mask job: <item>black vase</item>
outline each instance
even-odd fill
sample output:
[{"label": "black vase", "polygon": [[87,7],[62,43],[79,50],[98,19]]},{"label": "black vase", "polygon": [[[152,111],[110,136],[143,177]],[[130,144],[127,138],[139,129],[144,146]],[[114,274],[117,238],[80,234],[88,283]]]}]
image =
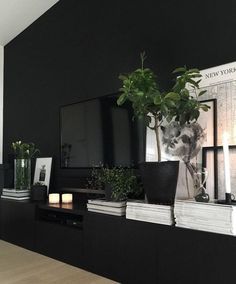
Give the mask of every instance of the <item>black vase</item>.
[{"label": "black vase", "polygon": [[175,197],[178,178],[179,166],[179,161],[167,161],[163,162],[145,162],[140,164],[140,168],[142,180],[147,199],[149,203],[158,204],[173,205],[174,203]]},{"label": "black vase", "polygon": [[105,191],[105,197],[106,201],[113,201],[112,194],[112,186],[109,184],[105,184],[105,189],[104,187]]},{"label": "black vase", "polygon": [[34,201],[46,201],[47,197],[47,186],[43,185],[32,185],[31,190],[31,200]]}]

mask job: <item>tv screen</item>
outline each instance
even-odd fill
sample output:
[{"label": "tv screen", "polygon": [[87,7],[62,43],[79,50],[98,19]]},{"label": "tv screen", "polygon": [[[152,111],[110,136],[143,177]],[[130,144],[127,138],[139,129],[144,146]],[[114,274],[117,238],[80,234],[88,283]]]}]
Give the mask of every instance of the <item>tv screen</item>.
[{"label": "tv screen", "polygon": [[133,110],[131,104],[127,103],[122,106],[117,106],[117,94],[92,99],[75,103],[70,105],[62,106],[60,110],[61,134],[61,168],[88,168],[101,165],[114,166],[136,167],[140,162],[144,161],[144,128],[143,120],[133,119]]}]

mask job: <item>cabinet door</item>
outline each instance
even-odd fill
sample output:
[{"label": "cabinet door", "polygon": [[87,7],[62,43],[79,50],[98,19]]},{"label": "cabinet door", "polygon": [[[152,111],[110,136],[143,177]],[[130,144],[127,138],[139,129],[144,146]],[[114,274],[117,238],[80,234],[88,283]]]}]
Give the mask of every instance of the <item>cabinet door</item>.
[{"label": "cabinet door", "polygon": [[126,268],[123,262],[124,249],[123,238],[122,225],[125,220],[125,217],[120,217],[96,213],[88,212],[85,219],[84,230],[85,247],[86,263],[87,269],[93,272],[111,279],[124,283],[122,280],[123,278],[123,273]]},{"label": "cabinet door", "polygon": [[165,283],[188,284],[213,283],[212,281],[208,282],[204,281],[204,279],[201,280],[202,271],[207,274],[209,273],[205,269],[204,258],[208,258],[208,248],[204,253],[203,245],[203,241],[205,237],[205,233],[200,231],[195,231],[187,229],[169,227],[164,230],[160,231],[160,233],[162,240],[161,244],[158,249],[159,253],[158,258],[158,267],[159,283]]},{"label": "cabinet door", "polygon": [[35,205],[29,202],[16,201],[0,200],[0,217],[1,233],[2,239],[20,246],[24,247],[28,249],[34,250],[35,245],[34,241],[35,235]]},{"label": "cabinet door", "polygon": [[42,221],[36,221],[36,251],[43,254],[56,259],[63,261],[72,265],[84,268],[84,262],[83,239],[83,231],[79,229],[68,226]]},{"label": "cabinet door", "polygon": [[141,284],[146,283],[150,284],[157,283],[157,250],[159,239],[157,232],[158,225],[145,222],[126,220],[126,228],[124,233],[125,245],[124,265],[126,272],[125,279],[126,279],[125,283],[132,284]]},{"label": "cabinet door", "polygon": [[198,272],[200,281],[198,283],[213,283],[217,284],[226,283],[230,283],[234,282],[233,278],[234,278],[235,265],[236,253],[236,241],[235,237],[231,236],[224,235],[212,233],[201,232],[202,236],[200,240],[199,259]]}]

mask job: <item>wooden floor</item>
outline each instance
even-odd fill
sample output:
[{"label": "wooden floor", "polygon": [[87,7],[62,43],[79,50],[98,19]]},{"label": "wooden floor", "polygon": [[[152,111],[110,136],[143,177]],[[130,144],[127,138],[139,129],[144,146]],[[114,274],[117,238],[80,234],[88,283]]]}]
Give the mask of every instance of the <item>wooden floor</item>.
[{"label": "wooden floor", "polygon": [[0,240],[0,284],[46,284],[50,283],[59,284],[74,284],[72,283],[81,284],[111,284],[116,283],[112,281],[80,269],[47,257],[30,251],[8,243]]}]

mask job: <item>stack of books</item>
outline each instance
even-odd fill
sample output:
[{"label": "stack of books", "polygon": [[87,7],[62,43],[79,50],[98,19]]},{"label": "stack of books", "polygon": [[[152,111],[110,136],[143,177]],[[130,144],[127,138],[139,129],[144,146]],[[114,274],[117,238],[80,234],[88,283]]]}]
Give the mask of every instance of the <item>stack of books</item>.
[{"label": "stack of books", "polygon": [[126,218],[129,219],[141,221],[166,225],[172,225],[174,224],[173,211],[173,206],[155,204],[151,204],[144,202],[146,201],[142,201],[136,200],[138,201],[131,201],[127,202],[126,214]]},{"label": "stack of books", "polygon": [[186,228],[211,232],[224,234],[231,235],[236,235],[236,206],[230,205],[224,205],[213,202],[206,203],[198,202],[191,200],[177,200],[175,203],[175,207],[174,211],[176,222],[176,226]]},{"label": "stack of books", "polygon": [[126,201],[115,202],[111,201],[107,201],[103,199],[90,199],[92,200],[88,200],[87,207],[88,211],[93,212],[99,213],[112,215],[119,216],[124,216],[126,211]]},{"label": "stack of books", "polygon": [[29,200],[30,198],[30,190],[23,190],[13,189],[9,189],[3,188],[1,198],[3,199],[20,200],[18,201],[23,200]]}]

